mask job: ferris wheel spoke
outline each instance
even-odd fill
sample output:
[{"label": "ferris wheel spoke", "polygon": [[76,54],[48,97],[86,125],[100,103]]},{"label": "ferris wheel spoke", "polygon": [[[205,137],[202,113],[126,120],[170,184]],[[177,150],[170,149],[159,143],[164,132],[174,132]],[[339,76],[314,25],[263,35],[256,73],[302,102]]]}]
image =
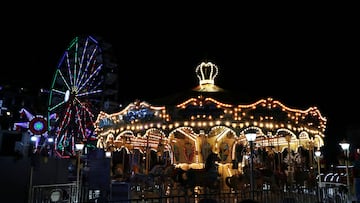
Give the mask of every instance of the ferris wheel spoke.
[{"label": "ferris wheel spoke", "polygon": [[74,61],[73,68],[74,66],[73,75],[73,85],[77,84],[76,83],[77,78],[76,78],[78,62],[78,58],[79,44],[77,39],[75,45],[75,50],[73,58],[74,58],[73,61]]},{"label": "ferris wheel spoke", "polygon": [[[71,90],[71,88],[69,84],[68,83],[60,70],[58,71],[60,76],[60,77],[64,83],[65,85],[68,90]],[[71,83],[71,80],[70,81]]]},{"label": "ferris wheel spoke", "polygon": [[102,67],[102,65],[101,63],[98,67],[87,79],[79,88],[80,91],[84,86],[88,84],[91,79],[95,76],[97,76]]},{"label": "ferris wheel spoke", "polygon": [[[81,78],[78,82],[77,80],[77,84],[81,84],[84,79],[88,74],[89,69],[90,65],[94,64],[94,59],[95,61],[94,57],[97,52],[97,46],[92,52],[89,58],[86,63],[86,66],[84,67],[84,71],[80,71],[83,69],[79,69],[79,74],[78,72],[79,77],[81,74]],[[86,52],[85,50],[87,49],[84,48],[83,54],[80,65],[84,64],[83,62],[84,58],[83,58]],[[87,42],[88,44],[88,39]],[[87,45],[86,46],[87,48]]]},{"label": "ferris wheel spoke", "polygon": [[61,106],[66,102],[64,100],[54,106],[53,107],[49,107],[49,111],[53,111],[60,106]]},{"label": "ferris wheel spoke", "polygon": [[78,97],[89,96],[95,94],[101,93],[103,91],[101,90],[94,90],[96,91],[87,92],[79,94],[78,93]]},{"label": "ferris wheel spoke", "polygon": [[[67,88],[68,89],[70,89],[70,87],[68,83],[63,75],[62,71],[61,73],[62,65],[64,62],[66,65],[66,67],[70,67],[69,63],[71,63],[68,60],[68,53],[69,52],[65,51],[57,67],[57,68],[54,79],[52,86],[52,87],[54,86],[57,79],[60,77],[63,82]],[[71,74],[69,74],[69,78],[70,78],[69,82],[71,83]],[[59,73],[59,77],[58,76]]]},{"label": "ferris wheel spoke", "polygon": [[[80,41],[76,40],[75,45],[75,49],[73,59],[74,63],[73,64],[74,71],[73,69],[73,78],[71,79],[74,79],[70,81],[72,81],[72,85],[75,85],[76,83],[76,75],[77,71],[75,70],[77,70],[78,60],[79,42]],[[71,71],[70,66],[69,67],[69,71]]]},{"label": "ferris wheel spoke", "polygon": [[102,80],[100,81],[93,86],[91,90],[88,91],[96,91],[96,93],[102,92],[102,91],[100,87],[101,85],[104,81]]},{"label": "ferris wheel spoke", "polygon": [[66,92],[55,89],[52,90],[53,93],[57,93],[61,95],[65,95]]},{"label": "ferris wheel spoke", "polygon": [[66,128],[69,124],[71,116],[71,109],[68,108],[66,113],[59,126],[58,133],[59,134],[61,133],[63,129],[67,129]]},{"label": "ferris wheel spoke", "polygon": [[[86,112],[87,114],[90,118],[94,117],[94,116],[90,109],[80,101],[78,101],[80,100],[76,98],[76,100],[78,104],[81,108],[82,112]],[[85,113],[84,116],[86,116]]]},{"label": "ferris wheel spoke", "polygon": [[80,115],[78,107],[76,107],[77,111],[78,124],[78,128],[81,133],[83,139],[87,137],[86,136],[82,120],[81,115]]},{"label": "ferris wheel spoke", "polygon": [[[66,65],[65,65],[67,70],[67,74],[69,78],[70,86],[73,86],[74,84],[73,79],[73,75],[71,71],[71,66],[70,57],[68,51],[65,52],[66,57],[64,58],[66,58],[65,63],[66,61]],[[69,85],[66,86],[69,87]]]},{"label": "ferris wheel spoke", "polygon": [[77,96],[75,99],[74,97],[74,101],[78,104],[76,105],[82,105],[82,103]]}]

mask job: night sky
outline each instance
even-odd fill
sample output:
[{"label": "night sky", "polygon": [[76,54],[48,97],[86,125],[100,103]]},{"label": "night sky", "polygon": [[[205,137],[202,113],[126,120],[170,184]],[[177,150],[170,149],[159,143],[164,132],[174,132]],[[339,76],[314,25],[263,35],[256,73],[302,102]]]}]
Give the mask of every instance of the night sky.
[{"label": "night sky", "polygon": [[304,110],[313,106],[318,107],[323,116],[329,120],[326,135],[329,148],[338,148],[337,142],[346,136],[345,131],[348,127],[357,125],[360,120],[357,116],[360,112],[357,101],[358,79],[358,44],[358,30],[344,17],[335,16],[331,18],[322,17],[309,19],[299,17],[291,20],[279,17],[275,18],[268,17],[252,22],[230,18],[209,17],[201,14],[199,18],[183,18],[179,16],[172,18],[166,15],[147,16],[143,18],[135,18],[134,15],[114,14],[110,16],[102,16],[94,15],[86,19],[77,18],[72,21],[68,18],[47,19],[41,15],[24,18],[4,25],[2,48],[4,52],[0,72],[0,84],[10,83],[35,89],[51,87],[51,81],[57,65],[65,49],[73,38],[79,35],[95,35],[112,45],[113,55],[119,66],[119,90],[121,94],[119,102],[124,104],[135,99],[146,100],[165,96],[197,86],[198,81],[195,75],[195,67],[205,60],[215,63],[219,69],[219,75],[214,82],[220,87],[237,92],[245,98],[241,103],[253,102],[263,98],[272,97],[290,107]]}]

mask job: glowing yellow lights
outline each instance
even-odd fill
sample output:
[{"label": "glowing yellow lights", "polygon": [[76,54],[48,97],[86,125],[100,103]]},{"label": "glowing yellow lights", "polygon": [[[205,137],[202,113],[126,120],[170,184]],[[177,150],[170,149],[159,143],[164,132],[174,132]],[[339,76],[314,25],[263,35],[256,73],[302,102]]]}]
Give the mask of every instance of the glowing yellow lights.
[{"label": "glowing yellow lights", "polygon": [[218,73],[218,67],[214,64],[210,62],[204,63],[206,62],[202,62],[201,64],[196,67],[196,74],[199,80],[199,84],[201,85],[206,84],[214,84],[214,80]]},{"label": "glowing yellow lights", "polygon": [[[203,135],[203,139],[220,141],[216,143],[216,147],[221,144],[221,139],[233,139],[240,143],[246,140],[244,135],[238,132],[244,132],[245,129],[255,129],[260,132],[258,137],[259,145],[264,146],[269,146],[275,143],[287,145],[285,138],[273,138],[283,131],[291,133],[295,140],[297,135],[302,142],[316,134],[320,138],[324,136],[326,125],[326,118],[322,117],[319,111],[316,107],[312,107],[305,110],[293,109],[286,106],[280,102],[271,98],[262,99],[250,104],[242,105],[235,105],[223,103],[204,94],[188,99],[169,109],[164,106],[153,106],[146,102],[141,102],[137,101],[130,104],[118,113],[108,114],[104,112],[100,112],[95,123],[96,132],[104,138],[108,137],[111,132],[114,135],[120,135],[125,132],[132,135],[137,133],[144,134],[139,139],[131,138],[131,142],[138,148],[143,150],[146,143],[145,135],[151,136],[150,146],[155,148],[159,143],[153,140],[171,136],[172,140],[165,140],[170,145],[174,143],[180,144],[181,141],[173,139],[179,133],[193,144],[195,156],[194,157],[195,162],[201,162],[201,145],[199,141],[198,134],[192,131],[202,129],[210,134]],[[199,66],[198,72],[201,85],[214,84],[214,79],[217,74],[217,67],[211,63],[204,63]],[[217,114],[199,111],[188,116],[176,115],[179,111],[183,112],[194,107],[207,107],[207,104],[216,109]],[[127,120],[129,111],[130,113],[135,110],[145,109],[153,113],[151,119],[147,119],[137,118],[133,120]],[[206,72],[204,68],[210,68],[206,70],[216,71],[212,73]],[[301,133],[310,135],[306,137],[300,136]],[[107,129],[115,129],[110,131]]]}]

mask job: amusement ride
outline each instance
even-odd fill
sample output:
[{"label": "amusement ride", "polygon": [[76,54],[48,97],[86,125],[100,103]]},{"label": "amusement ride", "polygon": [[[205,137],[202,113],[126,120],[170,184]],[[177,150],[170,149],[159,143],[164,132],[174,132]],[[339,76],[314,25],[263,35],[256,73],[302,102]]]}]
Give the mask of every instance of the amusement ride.
[{"label": "amusement ride", "polygon": [[[95,122],[95,133],[97,137],[97,147],[112,153],[113,157],[120,157],[121,163],[114,163],[114,167],[120,167],[122,172],[132,174],[135,168],[138,173],[148,174],[151,169],[158,164],[171,165],[183,170],[198,169],[204,169],[207,157],[212,153],[218,154],[219,158],[217,163],[221,189],[237,189],[228,181],[230,177],[235,177],[245,173],[249,162],[250,154],[254,164],[255,169],[265,168],[274,171],[286,173],[287,182],[295,183],[299,176],[295,174],[299,171],[308,173],[316,165],[314,151],[320,150],[324,143],[326,124],[326,119],[316,107],[310,107],[304,110],[292,108],[273,98],[267,98],[244,104],[234,100],[235,94],[216,85],[215,80],[219,70],[213,62],[202,62],[194,69],[199,82],[198,86],[182,94],[177,94],[151,102],[136,100],[118,112],[109,114],[101,110]],[[250,152],[249,142],[245,136],[250,133],[255,133],[254,150]]]}]

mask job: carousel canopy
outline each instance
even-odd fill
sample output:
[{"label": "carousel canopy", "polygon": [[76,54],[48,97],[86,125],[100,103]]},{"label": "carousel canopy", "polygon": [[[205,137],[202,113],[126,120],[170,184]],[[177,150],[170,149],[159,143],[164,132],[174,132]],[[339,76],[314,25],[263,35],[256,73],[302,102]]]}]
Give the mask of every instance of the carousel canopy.
[{"label": "carousel canopy", "polygon": [[[218,67],[210,62],[203,62],[196,67],[195,72],[200,84],[192,89],[166,97],[154,100],[150,102],[136,100],[115,114],[100,113],[95,124],[99,140],[107,140],[109,134],[116,140],[136,140],[140,143],[146,143],[147,137],[155,138],[169,145],[166,149],[174,150],[170,143],[176,142],[181,143],[181,138],[184,145],[193,142],[194,151],[198,153],[202,150],[199,139],[203,133],[207,138],[214,137],[210,148],[215,150],[217,143],[221,144],[221,140],[233,138],[233,143],[225,143],[229,146],[239,142],[246,142],[245,134],[250,131],[254,131],[258,134],[256,141],[265,146],[273,146],[277,138],[277,144],[286,147],[291,143],[291,147],[295,148],[299,145],[309,147],[320,147],[324,144],[323,140],[326,127],[326,118],[322,116],[317,107],[310,107],[306,109],[291,108],[279,101],[269,97],[246,103],[234,100],[242,97],[216,85],[214,80],[218,74]],[[125,134],[130,134],[134,136],[128,139],[124,138]],[[156,149],[155,142],[151,142]]]}]

